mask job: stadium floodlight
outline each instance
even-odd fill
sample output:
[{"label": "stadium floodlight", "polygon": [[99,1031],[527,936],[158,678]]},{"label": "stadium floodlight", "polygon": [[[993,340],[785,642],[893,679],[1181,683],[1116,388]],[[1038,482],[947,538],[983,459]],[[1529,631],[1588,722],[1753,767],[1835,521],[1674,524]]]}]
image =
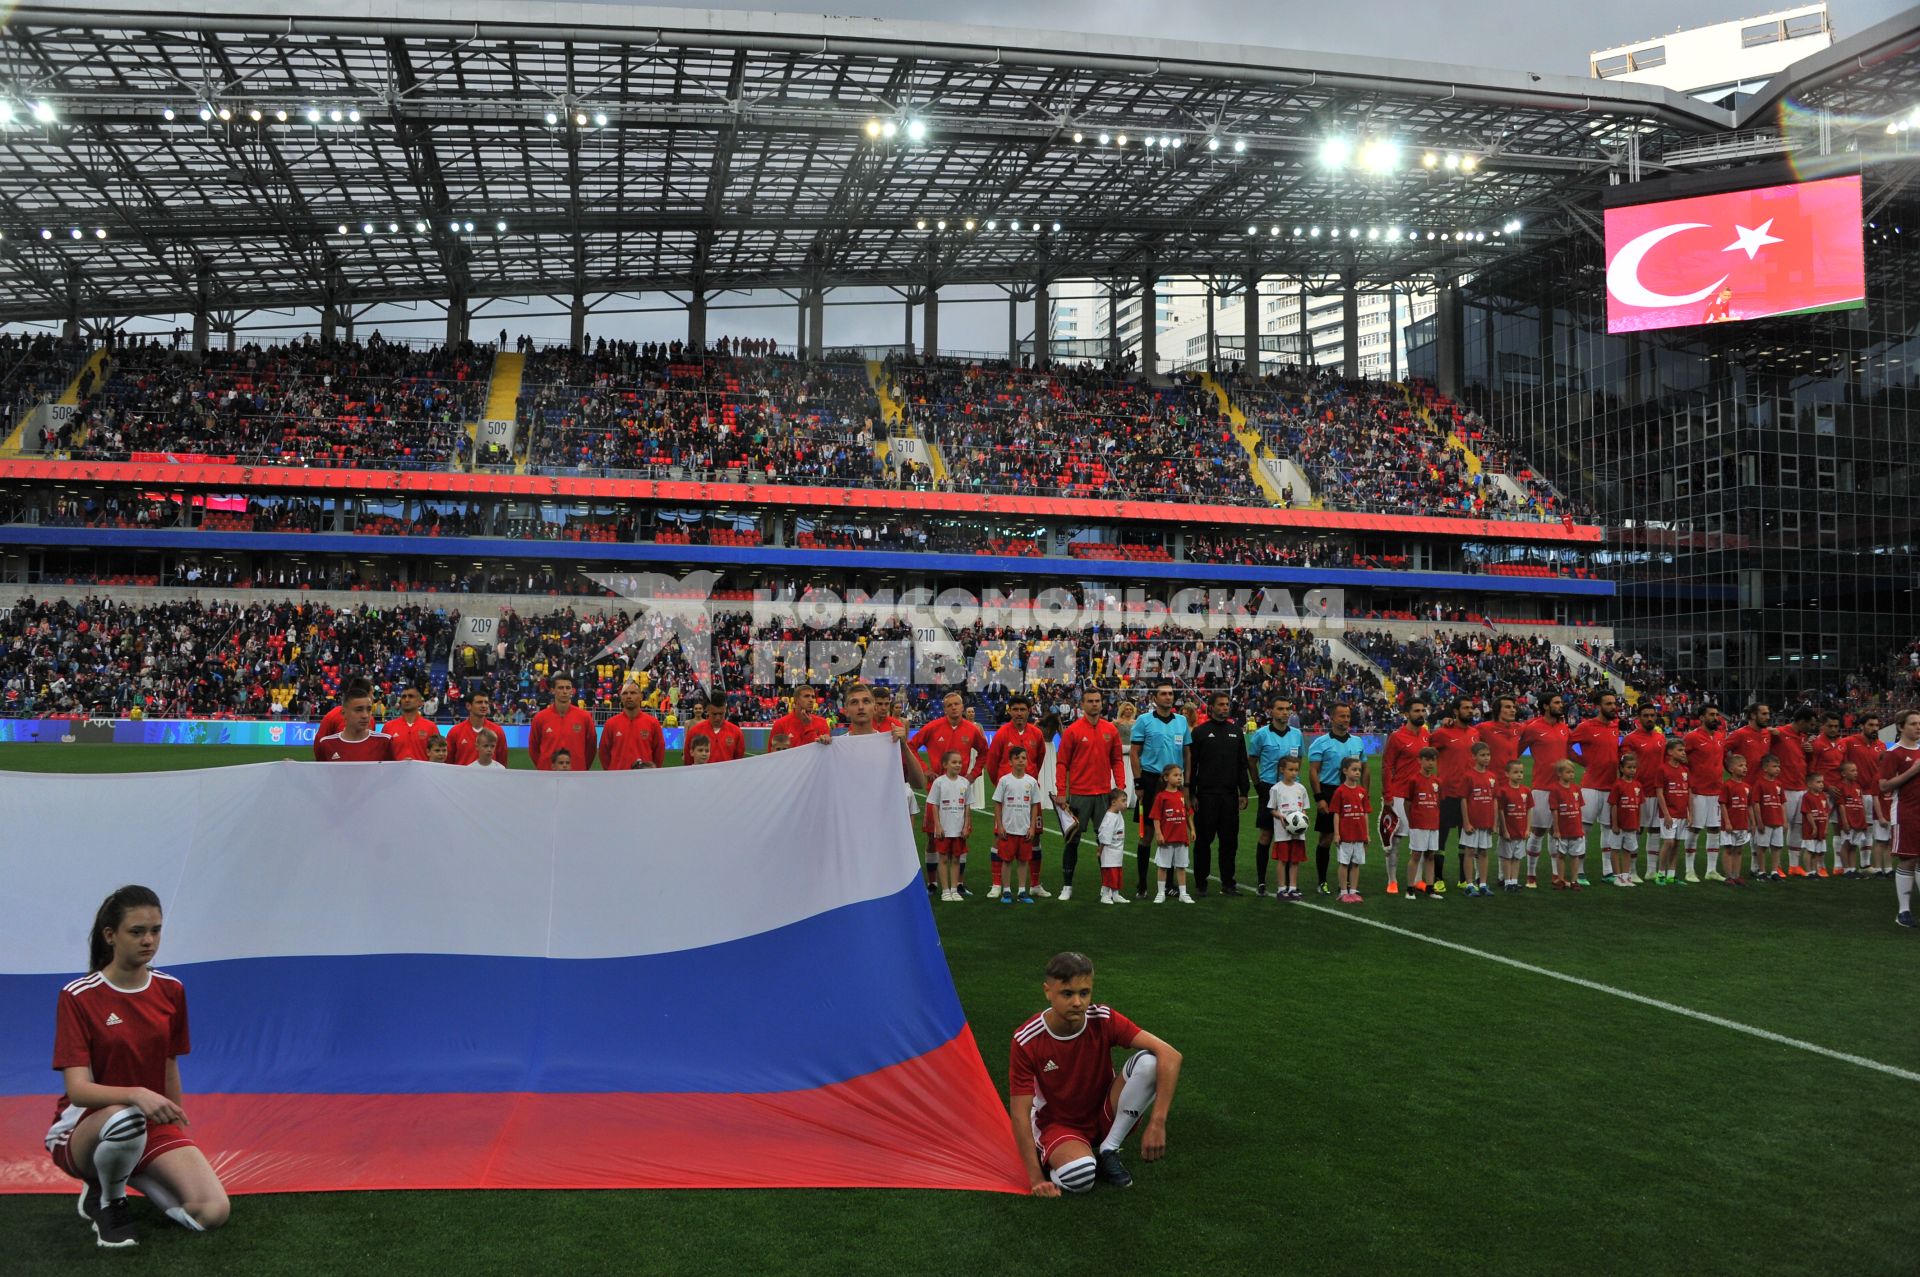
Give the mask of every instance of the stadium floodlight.
[{"label": "stadium floodlight", "polygon": [[1111,144],[1111,135],[1103,131],[1098,136],[1098,143],[1103,146]]},{"label": "stadium floodlight", "polygon": [[508,229],[508,223],[503,219],[496,221],[495,228],[497,233],[505,233]]},{"label": "stadium floodlight", "polygon": [[458,234],[461,228],[460,224],[457,220],[449,223],[449,229],[451,233]]},{"label": "stadium floodlight", "polygon": [[1368,227],[1366,236],[1369,241],[1377,241],[1380,237],[1380,231],[1378,227]]},{"label": "stadium floodlight", "polygon": [[1354,239],[1360,238],[1361,232],[1359,228],[1349,228],[1349,238]]},{"label": "stadium floodlight", "polygon": [[343,223],[337,226],[337,233],[343,236],[349,234],[349,227]]},{"label": "stadium floodlight", "polygon": [[398,222],[389,222],[388,227],[388,232],[397,234],[400,228]]},{"label": "stadium floodlight", "polygon": [[1207,149],[1211,152],[1217,152],[1221,143],[1217,137],[1208,137],[1206,144]]},{"label": "stadium floodlight", "polygon": [[1270,236],[1277,237],[1281,234],[1281,227],[1277,225],[1272,225],[1269,230]]},{"label": "stadium floodlight", "polygon": [[96,239],[103,241],[108,238],[108,231],[104,228],[96,228],[94,234]]},{"label": "stadium floodlight", "polygon": [[864,128],[866,136],[870,139],[879,139],[881,132],[881,124],[878,118],[871,118],[866,121]]},{"label": "stadium floodlight", "polygon": [[974,219],[969,218],[964,221],[963,225],[965,230],[971,232],[976,229],[976,223]]},{"label": "stadium floodlight", "polygon": [[1247,228],[1247,236],[1257,236],[1259,229],[1257,225],[1249,225]]},{"label": "stadium floodlight", "polygon": [[997,220],[989,218],[985,224],[985,229],[990,232],[997,230]]},{"label": "stadium floodlight", "polygon": [[575,114],[575,124],[580,127],[585,127],[588,122],[588,115],[583,111]]},{"label": "stadium floodlight", "polygon": [[1450,171],[1456,170],[1460,167],[1461,159],[1457,153],[1450,153],[1445,156],[1443,163],[1444,167]]},{"label": "stadium floodlight", "polygon": [[1330,238],[1338,240],[1342,234],[1338,226],[1330,229]]},{"label": "stadium floodlight", "polygon": [[1013,219],[1010,223],[1010,227],[1011,231],[1017,233],[1022,229],[1020,219]]},{"label": "stadium floodlight", "polygon": [[1401,227],[1393,226],[1386,229],[1386,239],[1390,242],[1398,242],[1401,238],[1402,234]]},{"label": "stadium floodlight", "polygon": [[318,123],[322,117],[320,110],[316,107],[309,106],[305,114],[307,120],[312,123]]},{"label": "stadium floodlight", "polygon": [[475,228],[473,221],[466,221],[463,225],[463,230],[467,233],[472,233]]},{"label": "stadium floodlight", "polygon": [[1335,170],[1343,168],[1352,156],[1352,145],[1347,139],[1339,137],[1330,137],[1322,141],[1319,150],[1319,159],[1324,167]]},{"label": "stadium floodlight", "polygon": [[1303,228],[1297,225],[1293,230],[1293,238],[1300,238],[1304,233]]},{"label": "stadium floodlight", "polygon": [[428,230],[428,224],[425,220],[420,220],[415,222],[415,234],[425,234]]},{"label": "stadium floodlight", "polygon": [[370,235],[374,233],[374,225],[369,222],[362,224],[361,230],[363,234]]},{"label": "stadium floodlight", "polygon": [[1468,173],[1474,172],[1477,168],[1478,164],[1478,157],[1471,154],[1461,156],[1461,171]]},{"label": "stadium floodlight", "polygon": [[608,123],[608,116],[603,112],[597,112],[594,116],[594,123],[596,127],[606,127]]},{"label": "stadium floodlight", "polygon": [[544,120],[547,125],[554,126],[558,123],[558,113],[550,110],[544,113]]},{"label": "stadium floodlight", "polygon": [[212,118],[213,113],[210,107],[203,105],[198,109],[197,115],[200,121],[205,122],[209,122]]},{"label": "stadium floodlight", "polygon": [[40,232],[40,237],[44,240],[51,240],[52,236],[52,231],[48,228],[42,228]]},{"label": "stadium floodlight", "polygon": [[45,100],[37,100],[32,104],[31,111],[32,117],[37,123],[48,124],[55,122],[57,118],[55,110],[51,104]]},{"label": "stadium floodlight", "polygon": [[1115,141],[1116,146],[1123,149],[1127,144],[1127,135],[1123,132],[1116,134]]},{"label": "stadium floodlight", "polygon": [[1372,140],[1362,146],[1359,157],[1362,168],[1371,173],[1384,174],[1393,172],[1398,166],[1400,158],[1400,145],[1390,140]]},{"label": "stadium floodlight", "polygon": [[83,238],[83,232],[78,226],[70,229],[70,237],[75,240],[79,240]]},{"label": "stadium floodlight", "polygon": [[1429,230],[1426,234],[1426,239],[1429,241],[1433,241],[1436,237],[1435,232]]},{"label": "stadium floodlight", "polygon": [[1062,223],[1055,221],[1051,223],[1051,228],[1052,232],[1057,233],[1061,232],[1062,228]]},{"label": "stadium floodlight", "polygon": [[1174,145],[1175,139],[1168,135],[1162,135],[1159,140],[1160,147],[1163,149],[1171,149]]},{"label": "stadium floodlight", "polygon": [[219,118],[222,122],[230,121],[232,114],[231,109],[223,105],[219,108],[217,113]]},{"label": "stadium floodlight", "polygon": [[1183,138],[1177,135],[1172,138],[1172,145],[1174,149],[1181,149],[1183,142]]},{"label": "stadium floodlight", "polygon": [[328,118],[331,122],[338,123],[342,122],[344,118],[344,113],[338,108],[333,108],[328,113]]},{"label": "stadium floodlight", "polygon": [[361,121],[361,113],[356,109],[350,109],[348,112],[348,120],[353,123],[357,123]]},{"label": "stadium floodlight", "polygon": [[947,222],[943,219],[938,219],[935,223],[936,230],[944,232],[947,228]]},{"label": "stadium floodlight", "polygon": [[[10,121],[12,114],[10,106],[0,102],[0,123],[5,123]],[[171,122],[175,119],[175,111],[170,107],[165,107],[162,112],[163,120]]]},{"label": "stadium floodlight", "polygon": [[1318,238],[1321,233],[1321,228],[1317,226],[1310,227],[1309,238]]},{"label": "stadium floodlight", "polygon": [[248,112],[249,118],[254,122],[261,122],[263,118],[263,114],[260,109],[256,108],[250,108]]},{"label": "stadium floodlight", "polygon": [[1427,151],[1422,158],[1422,166],[1430,170],[1437,167],[1440,162],[1439,156],[1431,151]]},{"label": "stadium floodlight", "polygon": [[1236,154],[1244,154],[1247,148],[1247,144],[1245,138],[1239,138],[1234,141],[1233,150]]},{"label": "stadium floodlight", "polygon": [[915,226],[917,230],[925,231],[927,224],[926,219],[920,218],[916,220]]},{"label": "stadium floodlight", "polygon": [[275,114],[276,121],[280,123],[286,123],[289,117],[285,108],[276,109]]},{"label": "stadium floodlight", "polygon": [[894,121],[890,120],[882,121],[881,130],[881,136],[886,139],[892,139],[897,135],[898,127]]},{"label": "stadium floodlight", "polygon": [[1075,130],[1072,135],[1072,139],[1074,143],[1079,144],[1083,142],[1084,138],[1083,132],[1079,130]]},{"label": "stadium floodlight", "polygon": [[927,127],[924,121],[917,118],[907,120],[905,131],[909,141],[917,142],[925,140],[927,133]]}]

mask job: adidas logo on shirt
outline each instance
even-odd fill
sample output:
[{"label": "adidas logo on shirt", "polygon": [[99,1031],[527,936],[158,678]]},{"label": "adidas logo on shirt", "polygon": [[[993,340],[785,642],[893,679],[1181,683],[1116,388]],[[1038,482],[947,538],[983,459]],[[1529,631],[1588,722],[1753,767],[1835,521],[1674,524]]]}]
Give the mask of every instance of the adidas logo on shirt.
[{"label": "adidas logo on shirt", "polygon": [[1058,1070],[1057,1061],[1049,1060],[1042,1071],[1045,1072]]},{"label": "adidas logo on shirt", "polygon": [[110,1027],[119,1025],[123,1023],[116,1013],[110,1013],[105,1022],[106,1026]]}]

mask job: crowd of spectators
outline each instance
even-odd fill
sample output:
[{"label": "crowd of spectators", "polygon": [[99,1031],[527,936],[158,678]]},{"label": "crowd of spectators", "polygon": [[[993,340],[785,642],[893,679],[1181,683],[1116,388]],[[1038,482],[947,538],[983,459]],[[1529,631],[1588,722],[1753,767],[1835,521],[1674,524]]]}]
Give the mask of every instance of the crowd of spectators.
[{"label": "crowd of spectators", "polygon": [[1408,638],[1383,630],[1349,629],[1342,636],[1348,644],[1379,664],[1395,684],[1402,705],[1408,695],[1421,694],[1433,700],[1465,694],[1484,706],[1502,692],[1522,696],[1523,717],[1554,693],[1583,704],[1610,684],[1575,669],[1551,642],[1538,637],[1505,633],[1461,631]]},{"label": "crowd of spectators", "polygon": [[109,352],[102,383],[84,392],[72,418],[40,441],[42,450],[89,460],[121,460],[143,455],[184,455],[299,466],[446,469],[466,459],[467,427],[484,408],[492,352],[472,344],[421,349],[386,341],[376,332],[367,342],[322,344],[310,339],[274,346],[251,345],[197,355],[156,341],[127,341]]},{"label": "crowd of spectators", "polygon": [[338,608],[295,601],[127,603],[107,598],[36,600],[28,597],[0,612],[0,702],[9,716],[105,715],[160,718],[315,718],[336,700],[344,671],[373,680],[388,694],[398,683],[429,681],[434,662],[448,652],[459,613],[426,607]]},{"label": "crowd of spectators", "polygon": [[72,382],[87,357],[88,346],[82,341],[67,341],[49,333],[21,334],[0,333],[0,412],[4,412],[4,419],[0,419],[0,439],[10,434],[25,414],[40,404],[57,400]]}]

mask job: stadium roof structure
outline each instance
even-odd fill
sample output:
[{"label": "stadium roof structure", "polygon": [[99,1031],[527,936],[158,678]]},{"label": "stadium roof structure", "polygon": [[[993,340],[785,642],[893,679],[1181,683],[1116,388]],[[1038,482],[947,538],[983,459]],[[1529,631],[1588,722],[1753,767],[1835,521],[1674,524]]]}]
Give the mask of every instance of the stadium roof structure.
[{"label": "stadium roof structure", "polygon": [[[1145,39],[848,18],[589,4],[221,0],[105,8],[63,0],[28,0],[0,31],[0,321],[93,318],[516,297],[776,289],[802,296],[832,287],[1001,284],[1016,296],[1052,279],[1273,275],[1374,284],[1484,266],[1518,240],[1591,220],[1597,187],[1657,168],[1661,154],[1753,122],[1654,86],[1372,58]],[[1919,11],[1876,28],[1876,76],[1910,65]],[[1830,79],[1859,58],[1851,40],[1816,59]]]}]

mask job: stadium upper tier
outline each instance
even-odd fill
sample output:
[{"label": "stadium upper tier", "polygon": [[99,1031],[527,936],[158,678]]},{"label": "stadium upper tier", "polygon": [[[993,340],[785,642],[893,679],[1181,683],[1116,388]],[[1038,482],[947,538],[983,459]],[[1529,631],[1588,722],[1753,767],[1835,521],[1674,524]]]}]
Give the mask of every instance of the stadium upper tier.
[{"label": "stadium upper tier", "polygon": [[[198,355],[157,342],[124,342],[96,357],[69,388],[73,413],[35,428],[22,417],[10,453],[88,461],[189,459],[268,467],[515,472],[573,477],[680,480],[1155,502],[1560,522],[1566,505],[1530,475],[1478,418],[1427,390],[1288,371],[1232,390],[1259,442],[1249,443],[1199,378],[1156,384],[1091,367],[1033,370],[975,363],[831,363],[703,354],[672,345],[599,342],[590,352],[534,351],[519,369],[513,445],[474,452],[474,433],[496,375],[494,351],[478,344],[417,349],[375,338],[365,343],[304,342]],[[47,398],[47,369],[66,366],[51,353],[20,362],[8,381]],[[1284,465],[1308,477],[1296,493]]]}]

